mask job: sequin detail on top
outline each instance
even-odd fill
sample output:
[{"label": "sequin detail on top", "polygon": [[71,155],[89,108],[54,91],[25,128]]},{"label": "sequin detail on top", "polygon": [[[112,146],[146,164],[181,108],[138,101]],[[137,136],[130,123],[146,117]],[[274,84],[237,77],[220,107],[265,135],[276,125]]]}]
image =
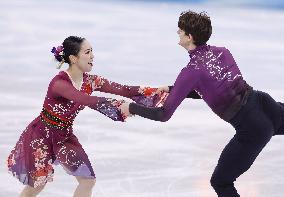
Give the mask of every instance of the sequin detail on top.
[{"label": "sequin detail on top", "polygon": [[[221,118],[227,121],[231,119],[245,102],[246,98],[252,87],[249,86],[243,78],[238,66],[229,50],[224,47],[219,47],[207,45],[201,45],[192,50],[189,51],[190,61],[186,67],[180,73],[181,78],[176,80],[176,83],[181,86],[186,87],[188,91],[195,90],[215,113]],[[187,80],[190,85],[184,84],[183,80]]]},{"label": "sequin detail on top", "polygon": [[221,81],[225,79],[229,81],[232,81],[238,77],[239,77],[243,76],[239,73],[235,74],[231,71],[230,72],[230,67],[234,65],[232,64],[223,64],[225,63],[220,60],[224,52],[222,51],[216,52],[214,53],[212,49],[209,48],[209,50],[201,50],[197,51],[191,55],[190,54],[191,60],[189,65],[188,63],[188,66],[192,66],[196,69],[200,69],[200,65],[207,70],[208,74],[209,72],[213,79],[214,78],[219,81]]},{"label": "sequin detail on top", "polygon": [[208,105],[212,110],[215,113],[221,118],[226,121],[232,119],[246,102],[249,95],[252,89],[242,77],[241,73],[229,50],[223,47],[218,47],[206,45],[201,45],[192,50],[189,51],[190,61],[180,72],[175,81],[174,86],[164,102],[163,107],[159,108],[148,108],[135,104],[130,104],[130,112],[156,121],[166,121],[170,119],[177,108],[190,92],[196,91]]}]

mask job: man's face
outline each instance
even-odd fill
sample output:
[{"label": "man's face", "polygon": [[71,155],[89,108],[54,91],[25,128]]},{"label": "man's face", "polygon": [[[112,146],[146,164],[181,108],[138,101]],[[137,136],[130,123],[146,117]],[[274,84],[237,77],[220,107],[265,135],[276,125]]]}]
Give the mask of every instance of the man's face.
[{"label": "man's face", "polygon": [[190,44],[190,37],[185,34],[185,31],[184,31],[179,28],[177,32],[177,35],[178,33],[180,39],[178,44],[187,49],[188,49],[188,47]]}]

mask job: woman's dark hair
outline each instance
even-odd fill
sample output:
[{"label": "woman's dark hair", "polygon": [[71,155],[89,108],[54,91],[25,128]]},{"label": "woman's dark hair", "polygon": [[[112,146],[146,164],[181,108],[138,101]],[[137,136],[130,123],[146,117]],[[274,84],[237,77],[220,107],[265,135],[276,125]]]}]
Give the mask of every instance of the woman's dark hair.
[{"label": "woman's dark hair", "polygon": [[197,46],[205,44],[209,39],[212,33],[212,29],[210,17],[204,12],[198,13],[191,11],[186,11],[181,13],[179,19],[178,23],[178,27],[182,30],[185,31],[186,36],[187,35],[191,34],[193,38],[194,44]]},{"label": "woman's dark hair", "polygon": [[66,38],[63,43],[63,56],[64,62],[65,62],[69,64],[71,63],[69,57],[71,55],[77,56],[81,48],[81,45],[85,38],[83,38],[75,36],[70,36]]},{"label": "woman's dark hair", "polygon": [[58,61],[63,63],[62,59],[64,62],[69,64],[71,63],[69,57],[71,55],[77,56],[81,48],[81,45],[85,38],[83,38],[75,36],[68,36],[63,42],[62,46],[57,47],[56,49],[54,46],[51,52],[54,53],[55,59]]}]

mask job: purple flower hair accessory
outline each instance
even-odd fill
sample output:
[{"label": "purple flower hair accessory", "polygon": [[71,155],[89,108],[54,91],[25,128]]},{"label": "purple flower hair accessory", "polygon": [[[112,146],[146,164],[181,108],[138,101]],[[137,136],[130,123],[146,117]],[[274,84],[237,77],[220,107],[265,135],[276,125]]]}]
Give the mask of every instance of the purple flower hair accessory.
[{"label": "purple flower hair accessory", "polygon": [[56,48],[57,47],[53,47],[51,51],[54,55],[54,56],[60,63],[63,59],[62,55],[63,56],[64,55],[63,50],[64,49],[63,46],[59,46]]},{"label": "purple flower hair accessory", "polygon": [[56,48],[57,47],[53,47],[51,51],[54,55],[55,59],[60,62],[58,66],[56,67],[59,69],[60,69],[64,62],[64,58],[63,57],[64,53],[63,50],[64,50],[63,46],[59,46]]}]

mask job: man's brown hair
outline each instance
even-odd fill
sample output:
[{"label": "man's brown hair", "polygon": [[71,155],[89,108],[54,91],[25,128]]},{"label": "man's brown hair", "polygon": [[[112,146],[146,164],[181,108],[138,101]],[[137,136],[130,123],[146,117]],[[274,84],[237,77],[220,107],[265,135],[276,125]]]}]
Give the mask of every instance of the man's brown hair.
[{"label": "man's brown hair", "polygon": [[185,31],[186,36],[187,35],[191,34],[193,38],[195,46],[196,45],[197,46],[205,44],[209,39],[212,33],[212,29],[210,17],[204,12],[198,13],[191,11],[186,11],[181,13],[179,19],[178,23],[178,27],[182,30]]}]

